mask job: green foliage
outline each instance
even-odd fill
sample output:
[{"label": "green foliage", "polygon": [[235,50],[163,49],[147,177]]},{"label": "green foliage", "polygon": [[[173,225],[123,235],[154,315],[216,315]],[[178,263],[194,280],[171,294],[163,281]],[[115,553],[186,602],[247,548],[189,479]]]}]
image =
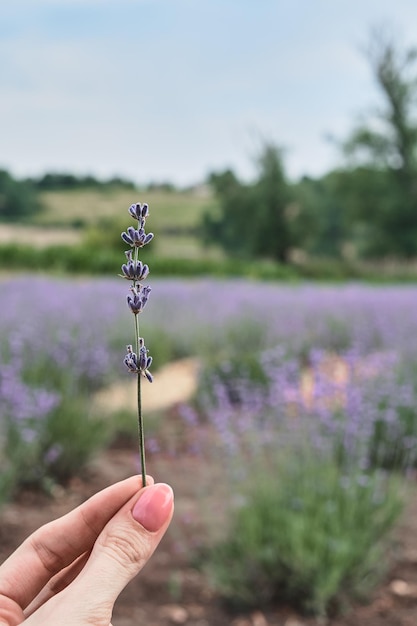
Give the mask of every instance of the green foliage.
[{"label": "green foliage", "polygon": [[220,379],[229,401],[233,404],[239,405],[241,401],[240,394],[242,390],[241,381],[245,381],[245,390],[249,384],[254,389],[267,390],[268,384],[268,376],[260,362],[259,355],[263,349],[268,349],[268,337],[265,327],[253,319],[243,319],[223,328],[221,332],[214,335],[205,333],[205,337],[199,337],[199,354],[204,355],[204,366],[199,383],[199,392],[211,395],[210,390],[212,386],[213,380]]},{"label": "green foliage", "polygon": [[[68,335],[64,348],[69,364],[58,368],[48,348],[55,345],[55,331],[51,324],[45,337],[45,349],[27,344],[21,346],[26,359],[21,362],[15,354],[9,352],[10,348],[7,342],[0,346],[4,360],[4,374],[8,381],[9,399],[3,397],[0,446],[0,465],[2,477],[0,484],[0,504],[3,496],[8,498],[22,487],[33,487],[48,490],[56,482],[62,483],[82,472],[94,453],[108,443],[109,433],[108,424],[95,413],[92,394],[104,384],[107,372],[91,370],[85,367],[77,368],[78,351],[85,347],[74,328],[71,342]],[[16,379],[10,378],[9,370],[14,373]],[[8,361],[14,358],[16,362],[13,366]]]},{"label": "green foliage", "polygon": [[[417,415],[416,408],[410,401],[410,397],[416,396],[417,384],[417,367],[414,361],[410,362],[405,361],[393,375],[397,385],[396,402],[396,416],[395,423],[380,419],[376,421],[372,438],[370,455],[371,463],[374,467],[380,467],[392,471],[405,471],[408,467],[417,467],[417,462],[415,458],[415,448],[417,440]],[[393,392],[386,384],[380,392],[380,398],[377,409],[381,415],[392,410],[392,398]]]},{"label": "green foliage", "polygon": [[[253,279],[294,281],[305,279],[340,282],[351,279],[359,279],[377,283],[386,282],[417,282],[417,266],[408,263],[397,261],[390,261],[385,263],[356,261],[318,257],[285,264],[262,260],[248,261],[237,258],[197,258],[193,259],[165,256],[157,256],[144,255],[143,260],[152,266],[152,276],[209,276],[224,277],[233,276]],[[91,243],[95,238],[85,240],[82,245],[59,245],[42,248],[36,248],[18,243],[0,245],[0,265],[3,269],[26,271],[29,266],[32,271],[45,271],[57,273],[82,274],[101,274],[116,275],[123,261],[118,249],[118,238],[108,235],[114,246],[94,248]]]},{"label": "green foliage", "polygon": [[203,241],[206,245],[219,245],[230,255],[249,257],[251,250],[251,234],[252,222],[250,218],[253,209],[251,193],[252,189],[247,185],[240,183],[232,171],[228,170],[220,174],[211,174],[209,181],[219,199],[221,206],[221,212],[207,211],[203,216],[201,230]]},{"label": "green foliage", "polygon": [[84,230],[83,237],[83,247],[93,249],[98,251],[103,249],[107,250],[116,251],[119,255],[119,259],[124,259],[123,251],[126,249],[126,245],[121,238],[121,232],[125,231],[129,222],[121,215],[119,219],[109,217],[105,217],[100,220],[100,228],[98,229],[96,224],[91,224]]},{"label": "green foliage", "polygon": [[15,180],[6,170],[0,170],[0,220],[7,221],[21,221],[29,216],[31,217],[40,210],[41,207],[39,203],[34,189],[29,183]]},{"label": "green foliage", "polygon": [[[345,245],[354,239],[354,224],[353,209],[346,193],[346,186],[348,193],[355,182],[356,176],[355,172],[334,171],[317,180],[305,177],[295,186],[295,190],[297,211],[292,225],[295,239],[300,247],[314,257],[342,258]],[[346,185],[342,185],[346,180]]]},{"label": "green foliage", "polygon": [[99,180],[95,177],[90,175],[79,176],[66,172],[58,173],[47,173],[37,178],[28,179],[34,187],[40,191],[63,190],[70,190],[82,188],[103,188],[120,187],[132,190],[136,189],[134,183],[120,177],[115,177],[105,180]]},{"label": "green foliage", "polygon": [[352,189],[360,218],[367,226],[367,241],[366,252],[374,257],[391,255],[408,258],[417,255],[417,205],[415,189],[415,182],[417,175],[417,124],[415,120],[415,105],[417,93],[416,66],[417,50],[403,48],[384,32],[376,31],[372,36],[368,55],[372,70],[383,99],[384,108],[378,112],[377,124],[372,120],[355,128],[344,144],[345,153],[354,165],[365,165],[371,174],[362,180],[363,184]]},{"label": "green foliage", "polygon": [[85,396],[75,398],[71,396],[62,398],[58,406],[43,419],[26,420],[25,427],[3,415],[4,440],[2,451],[3,461],[9,469],[2,477],[2,484],[0,484],[0,502],[2,488],[5,498],[9,498],[12,493],[25,486],[35,487],[48,490],[50,486],[58,482],[63,483],[70,478],[80,474],[96,450],[102,448],[108,440],[109,432],[103,421],[91,415],[90,398]]},{"label": "green foliage", "polygon": [[[0,246],[0,265],[8,269],[26,269],[30,266],[31,270],[44,270],[53,272],[97,274],[107,274],[116,275],[123,261],[123,254],[111,245],[97,248],[92,247],[92,239],[87,239],[87,244],[70,246],[58,245],[40,249],[20,244],[9,244]],[[260,262],[255,264],[251,262],[242,262],[237,259],[197,259],[177,258],[158,256],[153,257],[143,254],[143,260],[152,266],[152,276],[196,276],[209,275],[221,277],[228,276],[244,276],[250,278],[277,279],[296,279],[298,274],[297,269],[269,262]],[[117,246],[116,239],[109,235],[109,239]]]},{"label": "green foliage", "polygon": [[[72,477],[80,474],[97,451],[105,447],[110,437],[110,426],[91,411],[91,396],[84,395],[77,398],[67,397],[61,402],[59,407],[48,415],[43,434],[40,440],[40,454],[34,467],[43,468],[44,474],[49,480],[63,482]],[[23,473],[24,478],[31,475],[27,466]]]},{"label": "green foliage", "polygon": [[359,593],[363,594],[380,570],[381,542],[390,530],[401,509],[401,500],[395,480],[378,474],[367,476],[343,475],[338,467],[320,458],[311,457],[305,450],[255,474],[243,494],[244,502],[232,514],[232,520],[225,539],[208,551],[209,569],[216,588],[227,601],[237,608],[263,606],[273,601],[288,602],[307,612],[323,615],[336,611],[347,599]]},{"label": "green foliage", "polygon": [[368,57],[373,75],[380,89],[382,105],[374,117],[369,117],[353,130],[341,146],[346,159],[344,167],[333,170],[316,180],[305,178],[295,184],[296,210],[292,225],[294,242],[298,248],[314,256],[341,258],[352,256],[362,258],[411,258],[417,256],[417,205],[415,189],[417,174],[417,126],[415,112],[417,91],[416,50],[403,48],[383,32],[376,32],[371,37]]},{"label": "green foliage", "polygon": [[291,198],[291,194],[284,170],[282,151],[272,144],[265,144],[258,160],[260,174],[257,182],[254,187],[255,201],[252,207],[252,227],[256,233],[253,237],[253,256],[267,256],[283,263],[287,262],[291,243],[289,221],[287,211]]},{"label": "green foliage", "polygon": [[258,159],[259,177],[254,184],[242,184],[229,169],[221,174],[211,174],[209,181],[217,196],[220,208],[217,212],[206,212],[202,219],[201,232],[203,240],[206,244],[218,245],[223,248],[228,255],[243,258],[270,258],[283,263],[287,263],[291,240],[286,210],[290,200],[290,188],[285,176],[281,150],[272,144],[265,144]]}]

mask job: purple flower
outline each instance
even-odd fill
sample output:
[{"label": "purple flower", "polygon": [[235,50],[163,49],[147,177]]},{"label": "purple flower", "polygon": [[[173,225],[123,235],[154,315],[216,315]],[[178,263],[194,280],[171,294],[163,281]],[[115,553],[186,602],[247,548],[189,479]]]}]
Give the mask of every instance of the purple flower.
[{"label": "purple flower", "polygon": [[128,210],[130,214],[133,218],[138,220],[140,222],[146,219],[149,215],[149,208],[147,203],[145,203],[141,205],[140,203],[136,203],[131,205]]},{"label": "purple flower", "polygon": [[152,363],[152,357],[148,355],[148,351],[145,346],[142,338],[140,338],[139,343],[140,347],[139,352],[139,358],[133,350],[132,345],[127,345],[127,353],[124,359],[124,362],[129,371],[133,373],[141,373],[149,382],[153,382],[153,378],[151,374],[148,370]]},{"label": "purple flower", "polygon": [[131,287],[131,295],[127,295],[127,302],[128,306],[132,312],[136,315],[142,311],[146,304],[148,300],[151,289],[149,286],[141,286],[139,285],[135,287]]},{"label": "purple flower", "polygon": [[[125,252],[127,262],[122,265],[122,277],[132,281],[132,285],[130,289],[131,293],[127,295],[127,301],[128,307],[132,313],[136,316],[142,311],[148,300],[151,289],[149,286],[144,286],[136,283],[145,279],[149,273],[149,267],[138,259],[138,248],[147,244],[153,237],[153,233],[145,234],[145,225],[146,219],[149,215],[149,208],[147,204],[134,203],[128,209],[130,215],[138,221],[138,228],[129,227],[127,231],[122,233],[123,240],[134,248],[134,253],[131,249]],[[152,377],[149,370],[152,361],[152,357],[148,356],[148,351],[145,346],[143,339],[139,337],[139,324],[137,316],[135,320],[136,338],[136,353],[130,344],[127,348],[128,352],[123,361],[130,372],[137,373],[141,373],[152,383]]]},{"label": "purple flower", "polygon": [[121,234],[122,239],[129,245],[140,248],[149,243],[154,237],[153,233],[146,234],[143,227],[142,228],[139,224],[139,228],[129,227],[126,231]]},{"label": "purple flower", "polygon": [[143,280],[147,277],[149,273],[149,269],[148,265],[144,264],[140,261],[136,261],[132,259],[131,255],[131,251],[127,251],[126,256],[130,255],[130,259],[128,256],[128,262],[121,266],[122,273],[122,277],[134,281],[139,281]]},{"label": "purple flower", "polygon": [[62,446],[59,444],[53,444],[46,452],[44,458],[45,462],[50,465],[54,464],[57,461],[61,455],[63,451]]}]

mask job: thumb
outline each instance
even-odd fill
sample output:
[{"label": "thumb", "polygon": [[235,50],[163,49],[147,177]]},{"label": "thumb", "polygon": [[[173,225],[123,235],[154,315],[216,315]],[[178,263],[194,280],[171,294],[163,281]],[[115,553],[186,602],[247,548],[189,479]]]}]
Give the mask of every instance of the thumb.
[{"label": "thumb", "polygon": [[[93,623],[88,619],[94,618],[94,625],[109,624],[114,603],[120,593],[127,584],[142,568],[149,559],[165,533],[173,514],[173,493],[171,487],[163,483],[146,487],[123,507],[118,512],[107,524],[96,541],[88,561],[80,574],[64,592],[67,596],[65,600],[67,611],[65,624],[76,624]],[[69,618],[68,611],[74,616],[74,622]]]}]

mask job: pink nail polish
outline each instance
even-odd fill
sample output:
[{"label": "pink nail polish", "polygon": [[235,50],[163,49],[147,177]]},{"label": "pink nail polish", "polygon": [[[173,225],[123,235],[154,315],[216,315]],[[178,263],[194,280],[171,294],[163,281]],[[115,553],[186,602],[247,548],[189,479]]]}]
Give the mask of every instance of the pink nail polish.
[{"label": "pink nail polish", "polygon": [[171,511],[173,500],[173,491],[169,485],[162,483],[157,484],[146,487],[133,508],[132,513],[133,518],[138,522],[146,529],[151,532],[155,532],[161,528],[167,519]]}]

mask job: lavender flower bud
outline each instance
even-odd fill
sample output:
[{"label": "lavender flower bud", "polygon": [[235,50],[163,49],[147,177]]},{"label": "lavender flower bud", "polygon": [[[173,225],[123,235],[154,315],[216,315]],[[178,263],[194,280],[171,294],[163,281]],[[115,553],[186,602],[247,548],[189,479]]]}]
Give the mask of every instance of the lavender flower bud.
[{"label": "lavender flower bud", "polygon": [[143,304],[143,308],[145,306],[149,298],[149,295],[151,291],[151,287],[149,286],[142,286],[141,289],[141,295]]},{"label": "lavender flower bud", "polygon": [[140,248],[149,243],[153,239],[154,235],[153,233],[146,234],[143,228],[135,229],[133,227],[129,227],[126,231],[121,234],[121,236],[124,242],[133,247],[138,247]]},{"label": "lavender flower bud", "polygon": [[130,259],[127,264],[123,264],[121,267],[123,277],[129,280],[139,281],[144,280],[148,276],[149,272],[149,267],[145,264],[140,261],[135,262],[134,260]]},{"label": "lavender flower bud", "polygon": [[151,382],[154,380],[151,374],[148,370],[152,363],[152,357],[148,355],[148,351],[145,346],[142,338],[140,345],[139,368],[140,372]]},{"label": "lavender flower bud", "polygon": [[124,363],[129,370],[133,373],[138,373],[138,369],[137,358],[136,354],[133,352],[132,345],[128,345],[127,348],[127,353],[124,359]]},{"label": "lavender flower bud", "polygon": [[127,295],[127,303],[129,308],[135,315],[141,312],[145,306],[148,300],[151,289],[149,286],[141,286],[139,285],[135,287],[131,287],[130,292],[131,290],[132,295]]},{"label": "lavender flower bud", "polygon": [[132,345],[127,345],[127,353],[124,359],[124,363],[130,372],[135,373],[140,373],[150,381],[148,382],[153,382],[153,378],[151,373],[148,370],[152,362],[152,357],[148,356],[148,351],[143,343],[143,339],[141,339],[141,345],[139,354],[139,358],[133,351]]},{"label": "lavender flower bud", "polygon": [[139,222],[146,219],[149,215],[149,209],[148,204],[144,203],[142,206],[140,203],[136,203],[131,205],[128,210],[130,214],[133,218],[138,220]]},{"label": "lavender flower bud", "polygon": [[140,313],[142,309],[142,303],[138,295],[139,294],[133,294],[133,297],[129,295],[127,297],[127,302],[128,306],[132,312],[135,315]]}]

